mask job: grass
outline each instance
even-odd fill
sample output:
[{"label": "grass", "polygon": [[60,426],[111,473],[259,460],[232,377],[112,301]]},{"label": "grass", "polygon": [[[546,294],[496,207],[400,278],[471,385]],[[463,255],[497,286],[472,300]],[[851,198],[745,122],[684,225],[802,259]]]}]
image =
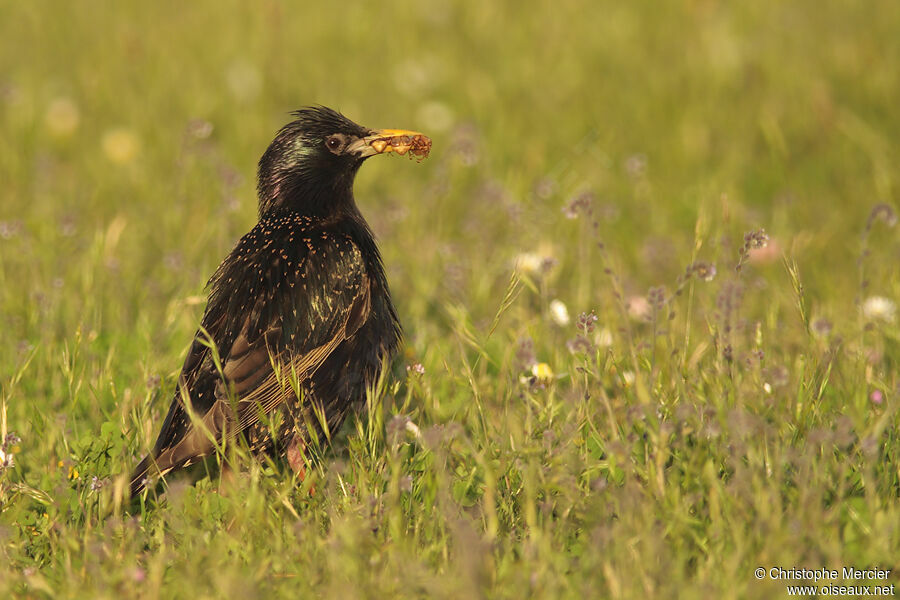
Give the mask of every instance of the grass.
[{"label": "grass", "polygon": [[[756,580],[755,569],[900,566],[900,445],[898,439],[900,332],[891,307],[900,295],[896,217],[900,81],[900,6],[886,1],[872,7],[837,1],[630,3],[597,2],[345,4],[303,8],[280,2],[157,3],[93,10],[63,1],[39,0],[0,7],[0,395],[0,426],[15,465],[0,469],[0,597],[215,597],[771,598],[785,596],[788,581]],[[204,303],[203,282],[255,218],[254,164],[290,110],[311,102],[334,106],[365,125],[419,129],[434,137],[433,157],[420,165],[401,160],[369,161],[357,180],[356,196],[378,235],[406,335],[405,350],[363,414],[350,419],[301,485],[284,466],[245,462],[232,481],[173,482],[164,497],[131,508],[120,501],[122,478],[155,436]]]}]

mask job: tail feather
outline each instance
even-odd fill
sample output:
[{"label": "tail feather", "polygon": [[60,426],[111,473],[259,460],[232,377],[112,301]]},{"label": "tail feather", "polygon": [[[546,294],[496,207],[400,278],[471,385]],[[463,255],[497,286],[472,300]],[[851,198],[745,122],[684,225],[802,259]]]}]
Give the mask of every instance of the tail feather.
[{"label": "tail feather", "polygon": [[186,458],[182,458],[176,462],[172,461],[171,450],[157,454],[155,450],[143,458],[134,469],[131,475],[130,488],[130,495],[133,499],[144,490],[149,483],[151,478],[161,477],[173,470],[182,468],[192,465],[196,457],[191,456]]},{"label": "tail feather", "polygon": [[130,485],[130,496],[133,498],[140,494],[147,485],[149,477],[156,474],[158,470],[153,454],[149,454],[140,461],[131,474]]}]

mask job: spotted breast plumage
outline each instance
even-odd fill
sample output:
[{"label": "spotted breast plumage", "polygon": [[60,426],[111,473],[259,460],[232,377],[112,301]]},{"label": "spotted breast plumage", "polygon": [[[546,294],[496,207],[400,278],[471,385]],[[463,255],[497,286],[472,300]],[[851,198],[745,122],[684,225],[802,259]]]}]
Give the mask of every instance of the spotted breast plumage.
[{"label": "spotted breast plumage", "polygon": [[295,112],[296,120],[282,128],[259,162],[259,222],[242,238],[210,279],[208,305],[178,380],[172,404],[152,450],[136,467],[131,477],[131,495],[139,494],[153,476],[184,467],[241,435],[254,453],[273,451],[289,455],[305,445],[312,430],[317,436],[339,427],[350,407],[364,400],[367,388],[399,345],[401,330],[374,237],[355,203],[352,187],[355,174],[366,157],[391,152],[425,158],[432,142],[420,133],[398,130],[370,130],[323,106]]}]

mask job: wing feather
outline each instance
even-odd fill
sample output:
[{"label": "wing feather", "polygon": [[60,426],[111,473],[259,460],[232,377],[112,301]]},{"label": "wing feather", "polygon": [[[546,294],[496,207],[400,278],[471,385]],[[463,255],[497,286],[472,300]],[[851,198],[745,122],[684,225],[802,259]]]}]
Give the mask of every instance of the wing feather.
[{"label": "wing feather", "polygon": [[[319,245],[293,244],[289,247],[260,242],[276,225],[261,222],[251,233],[244,237],[211,280],[212,290],[200,330],[185,361],[173,401],[152,453],[138,465],[132,479],[132,492],[142,489],[144,477],[153,470],[162,474],[212,452],[218,442],[231,438],[257,423],[263,415],[271,414],[286,400],[296,398],[290,377],[304,383],[336,348],[359,329],[369,316],[372,304],[370,287],[360,249],[348,238],[329,238],[323,234]],[[204,329],[220,354],[220,373],[209,344],[201,341]]]}]

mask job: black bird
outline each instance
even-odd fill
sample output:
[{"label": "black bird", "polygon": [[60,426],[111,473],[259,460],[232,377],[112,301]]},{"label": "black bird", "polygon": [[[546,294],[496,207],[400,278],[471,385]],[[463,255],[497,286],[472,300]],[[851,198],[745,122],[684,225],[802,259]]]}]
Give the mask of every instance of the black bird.
[{"label": "black bird", "polygon": [[151,477],[184,467],[243,435],[253,453],[274,452],[286,454],[291,467],[299,471],[308,437],[337,430],[350,407],[364,400],[367,389],[400,343],[401,330],[373,234],[357,207],[352,190],[355,175],[366,158],[388,152],[426,158],[432,141],[420,133],[400,130],[370,130],[323,106],[293,112],[296,119],[281,129],[260,160],[258,168],[259,222],[239,242],[210,279],[208,305],[177,382],[174,398],[152,451],[137,465],[131,477],[130,490],[132,497],[141,492]]}]

